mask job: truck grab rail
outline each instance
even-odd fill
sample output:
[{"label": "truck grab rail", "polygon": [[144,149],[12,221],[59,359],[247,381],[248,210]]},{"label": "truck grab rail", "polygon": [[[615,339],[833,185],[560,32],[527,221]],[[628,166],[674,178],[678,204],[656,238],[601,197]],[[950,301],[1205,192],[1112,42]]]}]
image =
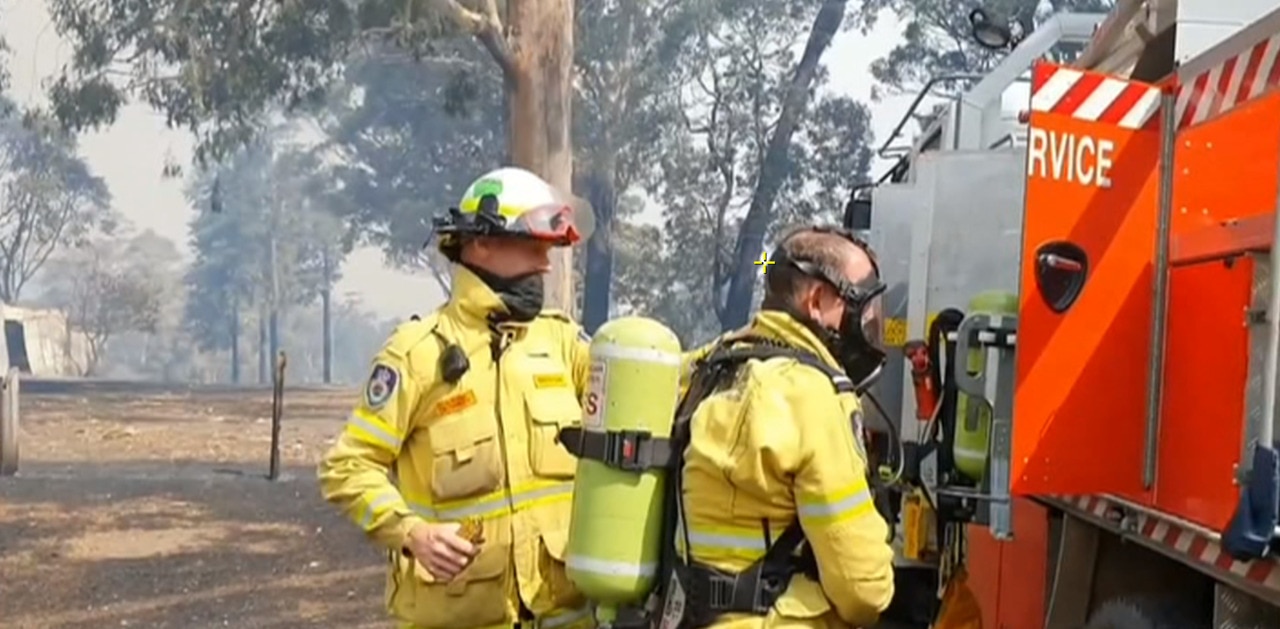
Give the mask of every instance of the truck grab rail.
[{"label": "truck grab rail", "polygon": [[[920,90],[910,106],[881,147],[877,150],[877,155],[882,158],[887,158],[891,150],[891,145],[898,137],[907,123],[913,116],[925,97],[930,93],[934,86],[940,83],[961,80],[979,80],[985,77],[985,74],[965,73],[937,75],[929,79]],[[911,147],[893,147],[891,151],[896,152],[909,149]],[[958,93],[949,98],[953,100],[960,98]]]}]

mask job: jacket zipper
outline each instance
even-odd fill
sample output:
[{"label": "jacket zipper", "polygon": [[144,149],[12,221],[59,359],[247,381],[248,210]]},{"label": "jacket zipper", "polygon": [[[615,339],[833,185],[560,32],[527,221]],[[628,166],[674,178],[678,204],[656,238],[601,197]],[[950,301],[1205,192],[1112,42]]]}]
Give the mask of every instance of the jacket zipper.
[{"label": "jacket zipper", "polygon": [[495,415],[499,429],[497,437],[500,448],[504,490],[507,505],[514,515],[515,507],[510,478],[505,426],[501,404],[502,394],[501,359],[508,348],[511,339],[510,332],[494,330],[495,335],[493,343],[493,356],[495,367]]}]

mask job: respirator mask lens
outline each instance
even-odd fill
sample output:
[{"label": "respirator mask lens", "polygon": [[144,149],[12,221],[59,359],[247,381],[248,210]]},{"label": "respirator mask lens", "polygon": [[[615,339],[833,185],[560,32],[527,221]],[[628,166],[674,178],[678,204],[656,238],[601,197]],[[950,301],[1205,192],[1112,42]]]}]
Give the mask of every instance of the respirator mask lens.
[{"label": "respirator mask lens", "polygon": [[882,351],[884,350],[883,288],[863,304],[861,315],[861,333],[863,338],[868,345]]},{"label": "respirator mask lens", "polygon": [[847,374],[860,391],[870,387],[878,378],[886,359],[883,335],[884,324],[883,313],[883,293],[886,287],[878,282],[871,289],[842,288],[841,292],[845,302],[845,315],[839,333],[841,347],[838,356]]}]

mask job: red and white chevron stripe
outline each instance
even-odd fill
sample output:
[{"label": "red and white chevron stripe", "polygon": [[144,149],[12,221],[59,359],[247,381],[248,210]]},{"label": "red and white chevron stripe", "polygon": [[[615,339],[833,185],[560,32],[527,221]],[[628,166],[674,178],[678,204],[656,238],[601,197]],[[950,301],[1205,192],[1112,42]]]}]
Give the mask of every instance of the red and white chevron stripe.
[{"label": "red and white chevron stripe", "polygon": [[1081,120],[1107,123],[1130,129],[1144,128],[1153,123],[1160,104],[1160,89],[1154,86],[1110,77],[1102,74],[1058,66],[1046,66],[1037,69],[1037,73],[1047,72],[1048,76],[1038,76],[1031,98],[1031,110],[1066,115]]},{"label": "red and white chevron stripe", "polygon": [[1114,513],[1118,511],[1130,520],[1121,527],[1137,533],[1150,542],[1159,545],[1177,554],[1185,556],[1202,566],[1206,571],[1245,580],[1270,591],[1280,593],[1280,559],[1274,559],[1243,562],[1234,559],[1223,550],[1218,542],[1194,530],[1179,526],[1169,520],[1156,517],[1135,509],[1126,509],[1123,503],[1112,501],[1100,496],[1091,495],[1087,496],[1053,496],[1053,500],[1073,507],[1084,515],[1097,520],[1115,522]]},{"label": "red and white chevron stripe", "polygon": [[1222,114],[1280,85],[1280,63],[1276,62],[1280,54],[1280,34],[1276,34],[1202,72],[1193,79],[1185,80],[1179,85],[1176,102],[1176,115],[1179,129],[1195,125]]}]

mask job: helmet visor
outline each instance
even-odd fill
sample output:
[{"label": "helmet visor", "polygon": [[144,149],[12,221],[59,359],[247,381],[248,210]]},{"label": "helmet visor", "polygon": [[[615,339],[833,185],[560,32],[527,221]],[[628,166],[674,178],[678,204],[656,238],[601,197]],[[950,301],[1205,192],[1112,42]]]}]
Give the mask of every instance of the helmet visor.
[{"label": "helmet visor", "polygon": [[563,246],[576,244],[581,238],[575,223],[573,209],[568,205],[553,204],[536,207],[526,211],[512,221],[511,228],[514,232],[540,240],[548,241]]}]

